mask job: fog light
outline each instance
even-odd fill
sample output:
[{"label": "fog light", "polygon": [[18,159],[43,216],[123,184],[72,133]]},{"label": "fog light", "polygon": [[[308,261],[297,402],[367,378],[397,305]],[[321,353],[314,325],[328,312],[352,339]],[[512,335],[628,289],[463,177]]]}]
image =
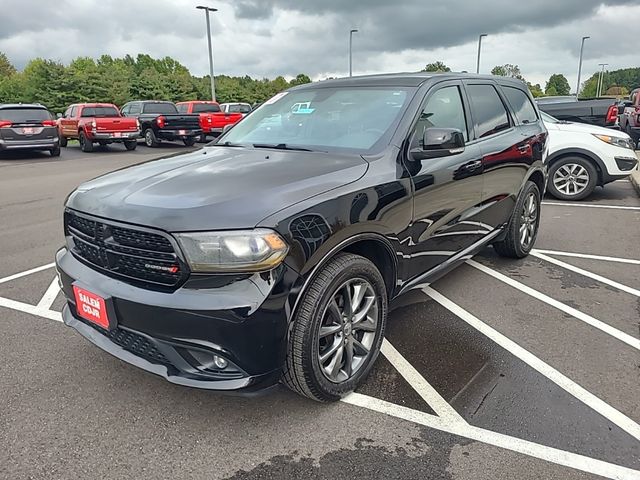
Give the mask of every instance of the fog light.
[{"label": "fog light", "polygon": [[217,368],[221,369],[225,369],[228,365],[228,361],[224,358],[217,355],[214,355],[214,364]]}]

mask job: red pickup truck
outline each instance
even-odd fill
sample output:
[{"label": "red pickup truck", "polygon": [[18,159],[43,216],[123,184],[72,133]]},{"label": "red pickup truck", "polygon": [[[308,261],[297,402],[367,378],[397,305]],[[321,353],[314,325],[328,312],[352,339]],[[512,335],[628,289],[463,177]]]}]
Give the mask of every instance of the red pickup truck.
[{"label": "red pickup truck", "polygon": [[621,114],[619,120],[621,130],[625,131],[633,140],[638,145],[640,141],[640,88],[633,90],[630,95],[629,100],[623,102],[624,106],[624,110]]},{"label": "red pickup truck", "polygon": [[122,142],[127,150],[134,150],[137,146],[137,140],[140,135],[140,126],[137,119],[123,117],[115,105],[102,103],[85,103],[70,105],[65,112],[58,120],[60,143],[61,147],[66,147],[69,139],[78,139],[83,152],[93,152],[94,142],[104,146],[115,142],[118,143]]},{"label": "red pickup truck", "polygon": [[222,112],[218,103],[211,101],[189,101],[176,104],[179,113],[200,113],[200,122],[203,132],[200,138],[200,142],[205,142],[208,135],[217,136],[221,134],[226,125],[233,125],[243,118],[242,113],[228,113]]}]

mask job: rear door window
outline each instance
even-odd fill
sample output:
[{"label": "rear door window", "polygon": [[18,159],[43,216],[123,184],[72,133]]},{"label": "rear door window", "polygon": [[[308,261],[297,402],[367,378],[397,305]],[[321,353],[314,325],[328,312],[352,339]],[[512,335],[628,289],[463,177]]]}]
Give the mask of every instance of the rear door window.
[{"label": "rear door window", "polygon": [[219,106],[215,104],[208,104],[202,103],[204,104],[195,104],[193,107],[193,113],[214,113],[219,112],[221,111]]},{"label": "rear door window", "polygon": [[524,124],[535,123],[538,119],[536,111],[527,94],[518,88],[503,86],[503,90],[507,98],[507,99],[514,111],[519,124]]},{"label": "rear door window", "polygon": [[118,117],[119,115],[117,111],[114,107],[98,106],[100,107],[83,107],[81,115],[83,117]]},{"label": "rear door window", "polygon": [[171,103],[148,103],[143,105],[143,113],[162,114],[174,114],[178,113],[175,105]]},{"label": "rear door window", "polygon": [[477,137],[481,139],[508,129],[511,127],[508,113],[497,91],[493,85],[487,84],[471,84],[466,87],[472,111],[475,127]]},{"label": "rear door window", "polygon": [[178,104],[180,105],[176,105],[176,106],[178,113],[187,113],[188,111],[188,105],[186,104]]}]

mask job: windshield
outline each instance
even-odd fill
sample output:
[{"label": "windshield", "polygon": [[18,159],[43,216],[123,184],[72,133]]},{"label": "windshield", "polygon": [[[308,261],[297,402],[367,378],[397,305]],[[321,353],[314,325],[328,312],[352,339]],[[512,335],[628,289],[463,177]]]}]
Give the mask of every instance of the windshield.
[{"label": "windshield", "polygon": [[193,113],[213,113],[220,112],[221,110],[219,106],[219,105],[211,103],[211,104],[202,103],[200,104],[194,104],[193,109]]},{"label": "windshield", "polygon": [[219,143],[229,142],[233,144],[263,144],[296,146],[319,150],[342,149],[353,149],[361,152],[370,150],[382,139],[391,135],[409,99],[408,90],[404,88],[378,88],[360,87],[336,88],[315,88],[281,93],[266,102],[221,138]]},{"label": "windshield", "polygon": [[147,113],[170,114],[176,114],[178,113],[175,105],[171,103],[148,103],[143,106],[143,113]]},{"label": "windshield", "polygon": [[10,121],[14,123],[21,123],[38,122],[46,120],[50,120],[53,118],[49,111],[43,108],[30,108],[12,108],[0,109],[0,120]]},{"label": "windshield", "polygon": [[87,107],[83,108],[81,116],[84,117],[119,117],[120,115],[117,110],[113,107],[102,106],[100,107]]},{"label": "windshield", "polygon": [[544,112],[540,111],[540,112],[543,122],[550,123],[558,124],[561,123],[559,120],[552,116]]}]

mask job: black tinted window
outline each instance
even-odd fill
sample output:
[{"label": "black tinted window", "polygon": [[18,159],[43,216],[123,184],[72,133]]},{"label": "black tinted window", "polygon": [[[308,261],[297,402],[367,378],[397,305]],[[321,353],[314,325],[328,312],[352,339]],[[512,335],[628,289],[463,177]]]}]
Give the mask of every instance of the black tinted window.
[{"label": "black tinted window", "polygon": [[12,108],[0,109],[0,120],[10,121],[14,123],[22,123],[37,122],[45,120],[52,120],[53,117],[48,110],[41,108],[30,108]]},{"label": "black tinted window", "polygon": [[171,114],[175,114],[178,113],[175,105],[171,103],[147,103],[149,104],[144,104],[143,113]]},{"label": "black tinted window", "polygon": [[137,114],[141,113],[141,105],[138,103],[134,103],[130,105],[128,112],[128,114]]},{"label": "black tinted window", "polygon": [[186,104],[178,104],[176,106],[178,113],[187,113],[188,109],[188,105]]},{"label": "black tinted window", "polygon": [[467,89],[472,109],[476,132],[479,139],[509,128],[510,126],[508,114],[495,88],[491,85],[468,85]]},{"label": "black tinted window", "polygon": [[118,111],[113,107],[86,107],[82,109],[81,117],[118,117],[119,115]]},{"label": "black tinted window", "polygon": [[439,89],[430,96],[422,112],[417,124],[413,142],[421,145],[425,129],[432,127],[445,128],[454,128],[463,132],[465,140],[468,140],[466,120],[463,104],[459,88],[456,85]]},{"label": "black tinted window", "polygon": [[203,103],[201,104],[195,104],[193,107],[193,113],[210,113],[221,112],[220,107],[216,104],[209,104]]},{"label": "black tinted window", "polygon": [[252,108],[248,105],[238,104],[230,104],[232,105],[228,105],[227,110],[228,112],[237,113],[250,113]]},{"label": "black tinted window", "polygon": [[513,109],[520,124],[535,123],[538,118],[535,109],[528,96],[520,89],[512,87],[503,87],[503,90],[507,98]]}]

